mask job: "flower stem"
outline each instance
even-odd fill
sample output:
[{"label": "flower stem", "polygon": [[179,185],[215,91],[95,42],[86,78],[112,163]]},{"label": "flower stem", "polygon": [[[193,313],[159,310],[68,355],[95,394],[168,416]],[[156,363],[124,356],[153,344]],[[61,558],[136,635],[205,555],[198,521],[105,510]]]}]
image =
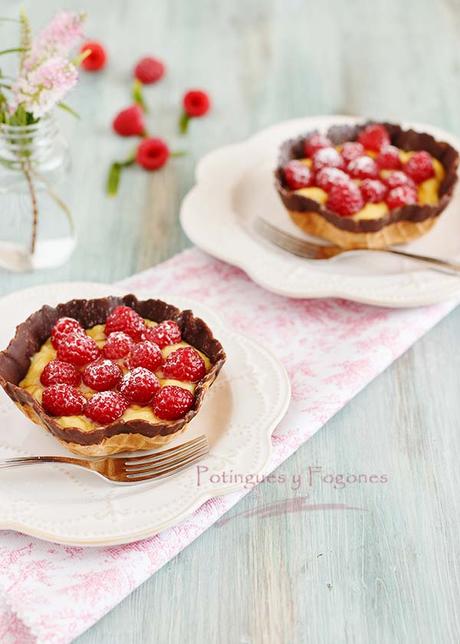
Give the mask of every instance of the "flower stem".
[{"label": "flower stem", "polygon": [[37,197],[33,180],[32,175],[30,164],[29,162],[22,162],[21,166],[27,182],[28,187],[31,200],[32,210],[32,231],[30,251],[33,256],[36,247],[38,224],[38,220],[39,214]]}]

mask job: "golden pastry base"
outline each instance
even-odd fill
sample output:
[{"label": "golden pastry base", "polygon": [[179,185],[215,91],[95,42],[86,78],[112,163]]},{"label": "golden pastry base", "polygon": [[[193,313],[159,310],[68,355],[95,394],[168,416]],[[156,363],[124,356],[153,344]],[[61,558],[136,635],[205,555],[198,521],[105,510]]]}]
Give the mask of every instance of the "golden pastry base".
[{"label": "golden pastry base", "polygon": [[[167,435],[158,435],[150,437],[137,433],[121,433],[104,439],[99,443],[86,445],[64,441],[55,435],[54,437],[61,445],[74,454],[87,457],[100,457],[109,456],[122,452],[143,451],[157,449],[162,447],[184,432],[189,425],[187,423],[178,430]],[[23,405],[16,403],[19,408],[32,422],[41,426],[45,431],[49,432],[47,426],[33,408],[27,405]]]},{"label": "golden pastry base", "polygon": [[187,424],[179,430],[165,436],[158,435],[151,438],[143,435],[134,433],[130,434],[117,434],[111,437],[104,439],[100,444],[84,445],[66,442],[58,439],[63,446],[74,454],[87,457],[104,457],[123,452],[144,451],[157,449],[164,446],[175,438],[180,435],[187,429]]},{"label": "golden pastry base", "polygon": [[288,211],[292,221],[305,232],[311,235],[323,238],[342,248],[384,248],[393,245],[406,243],[427,233],[433,226],[437,218],[431,217],[421,222],[401,221],[390,224],[375,232],[351,232],[338,228],[316,212],[306,212]]}]

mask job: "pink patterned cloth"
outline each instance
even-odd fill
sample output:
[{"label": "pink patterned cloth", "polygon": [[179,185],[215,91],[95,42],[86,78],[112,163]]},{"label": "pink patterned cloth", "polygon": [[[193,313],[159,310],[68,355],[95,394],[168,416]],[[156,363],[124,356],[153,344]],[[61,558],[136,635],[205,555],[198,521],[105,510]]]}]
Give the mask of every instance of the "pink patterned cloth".
[{"label": "pink patterned cloth", "polygon": [[[195,249],[191,249],[156,267],[122,282],[127,289],[148,288],[157,292],[184,295],[200,300],[217,311],[236,330],[256,338],[271,348],[286,365],[293,388],[293,399],[287,415],[274,434],[272,468],[276,468],[349,400],[455,306],[453,302],[418,309],[394,310],[372,307],[337,299],[309,300],[290,300],[268,293],[254,284],[238,269],[215,260]],[[128,545],[93,549],[55,545],[13,532],[0,532],[0,641],[4,644],[26,644],[33,642],[60,644],[68,642],[88,628],[216,521],[245,495],[245,491],[209,501],[183,523],[152,538]]]}]

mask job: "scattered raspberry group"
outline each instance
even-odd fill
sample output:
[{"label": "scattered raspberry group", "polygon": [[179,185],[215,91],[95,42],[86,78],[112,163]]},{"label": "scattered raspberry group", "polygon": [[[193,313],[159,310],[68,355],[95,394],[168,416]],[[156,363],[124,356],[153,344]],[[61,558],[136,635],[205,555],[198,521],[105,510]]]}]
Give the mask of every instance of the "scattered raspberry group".
[{"label": "scattered raspberry group", "polygon": [[[203,359],[195,349],[189,346],[170,351],[165,362],[161,349],[182,342],[182,334],[179,325],[174,320],[166,320],[154,326],[147,326],[143,318],[129,306],[118,306],[107,316],[104,330],[107,339],[101,350],[93,339],[76,319],[64,317],[57,320],[51,331],[51,340],[58,356],[45,366],[40,376],[40,382],[44,387],[42,399],[44,409],[52,416],[85,415],[93,421],[100,424],[112,423],[122,416],[130,404],[150,406],[157,417],[166,420],[174,420],[182,417],[194,404],[194,395],[188,389],[174,385],[161,386],[160,377],[190,383],[197,382],[206,375],[206,367]],[[80,390],[81,382],[85,386]]]},{"label": "scattered raspberry group", "polygon": [[[369,204],[386,203],[388,210],[418,203],[417,185],[435,176],[435,169],[431,155],[425,151],[414,152],[407,159],[396,146],[391,144],[390,136],[385,126],[378,124],[370,124],[359,132],[357,141],[349,141],[337,146],[326,136],[319,133],[313,133],[303,143],[303,150],[306,158],[289,160],[283,168],[283,179],[288,190],[298,190],[318,187],[326,193],[325,204],[329,210],[343,217],[350,217]],[[316,199],[316,193],[312,193],[312,199]]]},{"label": "scattered raspberry group", "polygon": [[[113,196],[117,194],[122,172],[127,167],[136,164],[148,172],[156,171],[165,166],[171,156],[167,142],[158,136],[153,137],[149,135],[145,120],[145,115],[148,110],[143,93],[143,87],[157,82],[165,75],[165,66],[162,60],[149,56],[139,59],[133,71],[134,80],[132,88],[132,93],[133,104],[117,113],[112,121],[112,130],[121,137],[143,137],[134,150],[128,157],[120,161],[113,162],[110,166],[106,183],[106,190],[108,195]],[[186,91],[182,98],[182,107],[179,119],[179,132],[183,134],[187,131],[191,119],[201,118],[207,114],[211,108],[211,100],[208,93],[201,89],[194,89]],[[97,71],[105,66],[107,56],[104,49],[100,43],[88,42],[82,48],[82,67],[89,71]],[[176,151],[172,156],[182,156],[184,152]]]}]

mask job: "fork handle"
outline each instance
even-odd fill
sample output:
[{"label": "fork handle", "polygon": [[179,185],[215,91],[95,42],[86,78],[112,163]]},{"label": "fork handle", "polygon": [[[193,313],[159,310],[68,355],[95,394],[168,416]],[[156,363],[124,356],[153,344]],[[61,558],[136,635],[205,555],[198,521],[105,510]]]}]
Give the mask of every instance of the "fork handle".
[{"label": "fork handle", "polygon": [[46,463],[62,463],[84,467],[88,468],[88,462],[75,458],[56,456],[34,456],[32,457],[20,457],[2,460],[0,460],[0,469],[9,469],[14,467],[18,467],[30,465],[36,465]]},{"label": "fork handle", "polygon": [[403,257],[421,262],[426,263],[449,274],[460,274],[460,264],[428,256],[416,254],[400,250],[387,248],[389,249],[368,249],[380,252],[384,252]]}]

